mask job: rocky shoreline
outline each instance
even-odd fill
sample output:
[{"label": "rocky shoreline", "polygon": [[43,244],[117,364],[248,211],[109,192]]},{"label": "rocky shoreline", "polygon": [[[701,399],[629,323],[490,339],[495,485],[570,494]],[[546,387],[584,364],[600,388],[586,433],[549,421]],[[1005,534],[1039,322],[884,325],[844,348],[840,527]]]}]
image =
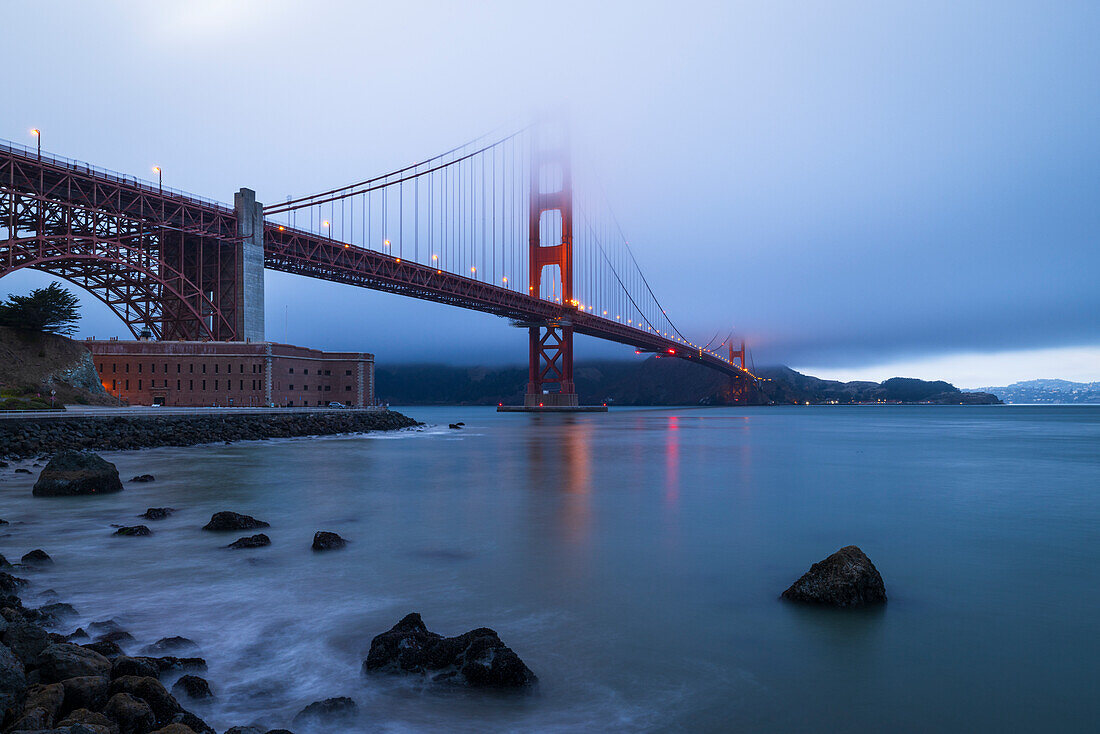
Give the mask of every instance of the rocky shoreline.
[{"label": "rocky shoreline", "polygon": [[169,446],[188,446],[208,443],[339,434],[401,429],[421,425],[416,420],[395,411],[365,412],[351,411],[315,414],[166,416],[162,417],[111,417],[44,419],[30,418],[18,421],[0,421],[0,458],[15,460],[39,456],[66,449],[127,450]]}]

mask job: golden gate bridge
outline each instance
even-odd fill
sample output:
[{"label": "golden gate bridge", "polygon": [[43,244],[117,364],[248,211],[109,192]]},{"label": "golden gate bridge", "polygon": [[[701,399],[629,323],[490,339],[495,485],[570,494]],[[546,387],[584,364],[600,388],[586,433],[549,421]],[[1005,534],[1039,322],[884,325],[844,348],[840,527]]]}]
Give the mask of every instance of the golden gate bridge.
[{"label": "golden gate bridge", "polygon": [[403,168],[332,189],[262,206],[251,189],[240,189],[232,206],[12,143],[0,143],[0,276],[29,267],[74,283],[94,295],[119,316],[135,336],[148,335],[158,339],[263,341],[263,272],[265,268],[418,298],[502,316],[529,332],[529,374],[526,405],[576,406],[573,376],[573,336],[583,334],[632,346],[639,352],[692,361],[735,377],[746,377],[744,342],[695,343],[678,329],[651,288],[606,200],[573,161],[564,127],[541,123],[501,136],[485,136]]}]

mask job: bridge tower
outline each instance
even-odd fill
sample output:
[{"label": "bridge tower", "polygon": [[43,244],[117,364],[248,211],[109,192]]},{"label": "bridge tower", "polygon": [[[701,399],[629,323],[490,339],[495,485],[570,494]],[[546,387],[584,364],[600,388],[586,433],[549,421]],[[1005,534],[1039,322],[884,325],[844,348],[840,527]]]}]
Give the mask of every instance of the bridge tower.
[{"label": "bridge tower", "polygon": [[[535,134],[532,139],[529,205],[529,285],[531,296],[542,298],[542,280],[545,269],[557,266],[563,315],[570,312],[573,299],[573,193],[568,142],[563,133],[560,140],[548,144],[542,136]],[[525,407],[578,406],[578,400],[573,379],[573,325],[567,315],[552,322],[529,326],[529,378],[525,399]],[[544,215],[548,215],[546,229],[555,234],[560,216],[560,240],[542,243]]]},{"label": "bridge tower", "polygon": [[729,358],[730,362],[736,364],[741,370],[745,370],[745,343],[742,338],[739,349],[735,350],[732,341],[728,344],[729,350]]}]

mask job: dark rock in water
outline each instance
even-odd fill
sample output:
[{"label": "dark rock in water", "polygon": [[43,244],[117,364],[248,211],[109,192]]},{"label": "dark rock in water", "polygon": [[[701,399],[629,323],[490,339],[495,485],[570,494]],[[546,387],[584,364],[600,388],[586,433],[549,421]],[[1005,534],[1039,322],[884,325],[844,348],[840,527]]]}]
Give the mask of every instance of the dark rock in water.
[{"label": "dark rock in water", "polygon": [[136,483],[145,483],[155,481],[154,475],[148,474],[143,474],[134,477],[129,481]]},{"label": "dark rock in water", "polygon": [[0,717],[6,711],[12,708],[22,700],[27,684],[24,663],[5,645],[0,644]]},{"label": "dark rock in water", "polygon": [[40,549],[35,549],[25,554],[21,559],[22,563],[27,564],[52,564],[53,560],[46,552]]},{"label": "dark rock in water", "polygon": [[856,545],[842,548],[825,559],[812,565],[809,571],[782,593],[782,598],[792,601],[842,607],[858,606],[881,603],[887,600],[883,581],[878,571],[866,555]]},{"label": "dark rock in water", "polygon": [[413,613],[408,615],[387,632],[380,634],[372,640],[368,656],[363,665],[363,671],[421,674],[430,676],[433,681],[451,681],[477,687],[497,687],[506,688],[527,686],[537,682],[537,677],[510,648],[504,645],[495,631],[487,628],[479,628],[458,636],[447,638],[427,630],[419,614]]},{"label": "dark rock in water", "polygon": [[201,529],[211,531],[248,530],[270,527],[269,523],[258,520],[250,516],[228,511],[221,511],[213,514],[209,523]]},{"label": "dark rock in water", "polygon": [[317,551],[324,551],[328,550],[341,549],[346,546],[346,540],[337,534],[332,532],[324,531],[319,531],[315,533],[312,545],[312,550]]},{"label": "dark rock in water", "polygon": [[174,512],[174,508],[148,508],[140,517],[149,520],[158,520],[167,518]]},{"label": "dark rock in water", "polygon": [[122,649],[117,642],[105,639],[101,639],[94,642],[83,644],[82,647],[100,654],[106,658],[111,659],[123,654]]},{"label": "dark rock in water", "polygon": [[61,682],[64,692],[63,710],[68,711],[79,709],[99,710],[106,704],[109,679],[103,676],[83,676],[65,679]]},{"label": "dark rock in water", "polygon": [[4,525],[8,525],[9,523],[8,521],[2,518],[0,518],[0,526]]},{"label": "dark rock in water", "polygon": [[29,470],[25,468],[20,467],[20,468],[15,469],[15,473],[29,474],[33,473]]},{"label": "dark rock in water", "polygon": [[242,549],[263,547],[271,544],[269,537],[261,533],[254,535],[240,538],[226,547],[233,549]]},{"label": "dark rock in water", "polygon": [[335,697],[311,703],[307,706],[294,717],[293,721],[294,725],[305,725],[317,723],[332,723],[340,720],[344,720],[354,717],[358,712],[358,707],[355,701],[348,697]]},{"label": "dark rock in water", "polygon": [[49,627],[58,627],[60,623],[77,615],[75,608],[66,603],[54,602],[43,606],[36,610],[36,615],[40,623]]},{"label": "dark rock in water", "polygon": [[144,658],[152,661],[161,673],[168,671],[198,670],[203,671],[207,669],[207,663],[203,658],[197,657],[186,657],[163,656],[152,658]]},{"label": "dark rock in water", "polygon": [[460,430],[463,426],[459,424],[455,423],[452,423],[448,425],[449,429],[456,430]]},{"label": "dark rock in water", "polygon": [[129,734],[143,734],[152,730],[156,721],[152,708],[147,702],[126,692],[113,693],[102,712],[110,719],[117,722],[120,733],[125,732]]},{"label": "dark rock in water", "polygon": [[114,535],[121,536],[129,536],[134,537],[149,536],[153,533],[146,525],[139,525],[137,526],[124,526],[117,529]]},{"label": "dark rock in water", "polygon": [[271,734],[272,730],[265,733],[262,729],[252,726],[235,726],[226,730],[225,734]]},{"label": "dark rock in water", "polygon": [[91,622],[88,626],[89,631],[95,633],[103,633],[123,629],[121,625],[114,619],[109,619]]},{"label": "dark rock in water", "polygon": [[198,650],[198,645],[193,641],[187,638],[179,636],[162,638],[146,647],[144,651],[151,655],[160,655],[166,653],[181,652],[194,650]]},{"label": "dark rock in water", "polygon": [[116,467],[92,452],[65,450],[54,455],[41,473],[33,488],[33,496],[67,496],[112,493],[123,489]]},{"label": "dark rock in water", "polygon": [[105,656],[87,647],[68,643],[54,643],[46,646],[38,655],[38,671],[40,680],[48,683],[57,682],[76,677],[91,676],[109,677],[111,670],[111,663]]},{"label": "dark rock in water", "polygon": [[172,693],[178,696],[182,695],[192,699],[205,699],[212,698],[213,694],[207,681],[201,677],[187,674],[180,677],[172,687]]},{"label": "dark rock in water", "polygon": [[96,638],[95,642],[129,643],[133,641],[134,637],[128,632],[124,630],[113,630],[108,632],[107,632]]},{"label": "dark rock in water", "polygon": [[9,594],[15,594],[19,588],[25,586],[28,582],[24,579],[13,576],[5,572],[0,572],[0,593]]},{"label": "dark rock in water", "polygon": [[11,567],[11,565],[3,555],[4,554],[0,554],[0,568],[5,567]]},{"label": "dark rock in water", "polygon": [[273,729],[268,731],[264,734],[294,734],[290,731],[285,729]]},{"label": "dark rock in water", "polygon": [[71,641],[79,639],[89,639],[88,633],[82,628],[78,628],[68,635],[68,641]]},{"label": "dark rock in water", "polygon": [[160,673],[155,659],[147,657],[133,657],[121,655],[113,659],[110,677],[113,679],[125,676],[149,677],[158,678]]}]

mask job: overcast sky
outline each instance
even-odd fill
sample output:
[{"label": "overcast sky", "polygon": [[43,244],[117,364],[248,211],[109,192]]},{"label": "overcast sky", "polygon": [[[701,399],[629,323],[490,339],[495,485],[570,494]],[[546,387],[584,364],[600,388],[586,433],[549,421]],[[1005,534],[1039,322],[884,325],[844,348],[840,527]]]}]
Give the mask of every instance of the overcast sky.
[{"label": "overcast sky", "polygon": [[[906,374],[976,386],[1036,377],[1100,380],[1100,10],[1098,2],[833,2],[599,3],[241,2],[194,0],[184,3],[1,3],[0,137],[32,145],[29,128],[42,128],[45,150],[149,178],[151,165],[164,168],[165,184],[228,202],[242,185],[269,202],[342,184],[394,168],[542,110],[568,109],[576,135],[597,151],[607,194],[655,291],[683,332],[701,342],[732,327],[747,337],[757,363],[784,362],[825,376],[875,378]],[[493,316],[270,272],[267,282],[267,337],[324,348],[371,350],[386,362],[521,363],[526,357],[525,335]],[[83,335],[127,335],[120,321],[87,298]],[[628,348],[580,338],[577,358],[634,357]],[[0,295],[48,282],[41,274],[20,271],[0,282]]]}]

